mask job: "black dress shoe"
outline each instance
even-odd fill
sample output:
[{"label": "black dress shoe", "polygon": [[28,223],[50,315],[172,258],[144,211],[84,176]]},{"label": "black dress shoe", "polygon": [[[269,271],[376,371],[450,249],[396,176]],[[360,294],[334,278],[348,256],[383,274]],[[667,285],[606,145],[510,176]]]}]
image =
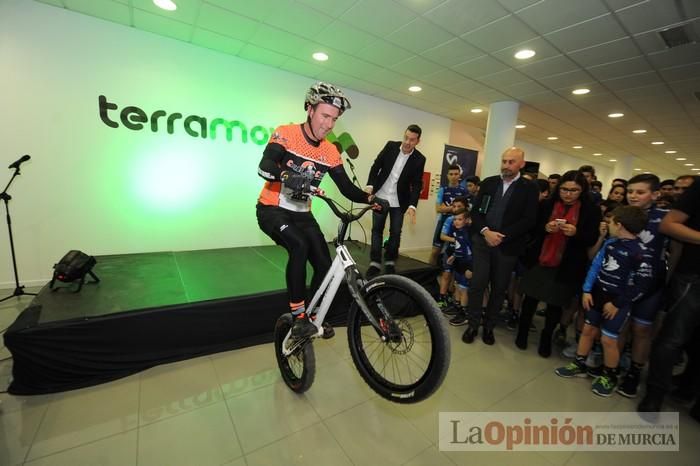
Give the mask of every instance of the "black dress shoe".
[{"label": "black dress shoe", "polygon": [[527,333],[523,338],[520,332],[516,337],[515,342],[516,347],[522,350],[527,350],[528,344],[528,342]]},{"label": "black dress shoe", "polygon": [[528,346],[529,330],[527,325],[525,321],[521,323],[519,322],[516,335],[515,342],[516,347],[522,350],[526,350]]},{"label": "black dress shoe", "polygon": [[469,344],[473,343],[473,342],[476,337],[478,333],[478,328],[470,325],[465,331],[463,334],[462,339],[463,342]]},{"label": "black dress shoe", "polygon": [[495,342],[495,338],[493,332],[493,330],[489,330],[485,329],[483,331],[482,337],[482,341],[487,345],[493,345]]},{"label": "black dress shoe", "polygon": [[395,266],[390,264],[388,264],[384,266],[385,274],[395,274],[396,272]]},{"label": "black dress shoe", "polygon": [[542,330],[538,348],[538,353],[541,357],[546,358],[550,357],[552,350],[552,333],[549,333]]},{"label": "black dress shoe", "polygon": [[551,355],[551,346],[547,347],[547,346],[540,345],[538,348],[538,353],[541,357],[545,358],[549,358]]},{"label": "black dress shoe", "polygon": [[540,342],[538,348],[538,353],[541,357],[545,358],[549,358],[551,355],[552,350],[551,349],[551,342],[550,342],[546,340],[540,340]]},{"label": "black dress shoe", "polygon": [[365,276],[367,280],[372,280],[370,279],[374,278],[379,275],[381,271],[380,268],[377,267],[373,265],[368,268],[366,273]]}]

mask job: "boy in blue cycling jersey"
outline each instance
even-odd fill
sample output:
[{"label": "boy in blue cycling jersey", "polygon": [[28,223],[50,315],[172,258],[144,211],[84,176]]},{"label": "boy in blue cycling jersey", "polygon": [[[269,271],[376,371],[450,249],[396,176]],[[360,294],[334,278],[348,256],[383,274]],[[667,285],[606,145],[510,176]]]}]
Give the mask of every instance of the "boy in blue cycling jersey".
[{"label": "boy in blue cycling jersey", "polygon": [[582,305],[587,312],[583,331],[579,341],[575,360],[566,366],[556,369],[555,373],[562,377],[585,377],[587,373],[585,361],[596,338],[600,335],[603,347],[604,365],[602,374],[594,379],[592,390],[594,394],[605,397],[610,396],[616,388],[620,353],[618,346],[618,336],[628,320],[632,305],[644,295],[651,277],[651,264],[646,260],[644,247],[636,235],[642,231],[647,223],[647,216],[643,209],[635,206],[621,206],[614,210],[608,228],[610,239],[606,240],[591,265],[583,286]]},{"label": "boy in blue cycling jersey", "polygon": [[460,184],[461,168],[457,164],[453,164],[448,167],[447,174],[447,186],[441,186],[437,194],[436,211],[438,214],[437,222],[434,234],[431,254],[430,259],[430,263],[434,265],[438,265],[438,258],[442,250],[443,244],[440,238],[441,233],[444,223],[453,213],[452,203],[458,198],[463,198],[467,196],[468,192],[466,188]]},{"label": "boy in blue cycling jersey", "polygon": [[444,256],[444,265],[447,273],[451,276],[448,270],[453,270],[456,284],[455,289],[459,312],[449,321],[453,325],[463,325],[467,323],[466,305],[468,300],[467,291],[469,282],[468,281],[472,274],[472,256],[471,243],[469,237],[469,229],[470,221],[467,209],[460,209],[446,222],[440,237],[446,244],[446,250]]},{"label": "boy in blue cycling jersey", "polygon": [[441,226],[441,230],[438,235],[438,239],[441,245],[441,253],[438,261],[442,271],[439,279],[440,287],[440,295],[437,301],[439,307],[444,311],[449,307],[451,307],[452,301],[449,291],[453,276],[452,275],[453,267],[445,263],[445,259],[446,255],[445,251],[450,244],[442,241],[442,234],[449,235],[452,227],[454,214],[467,209],[467,202],[465,197],[456,197],[451,204],[452,211],[452,215],[448,216]]},{"label": "boy in blue cycling jersey", "polygon": [[662,298],[666,276],[666,253],[668,242],[666,236],[659,232],[659,227],[664,216],[668,213],[667,209],[660,208],[654,204],[660,193],[660,180],[655,174],[639,174],[629,180],[627,188],[627,201],[629,205],[640,207],[647,213],[648,219],[646,226],[637,236],[645,247],[644,252],[645,260],[650,263],[652,276],[650,280],[649,288],[643,297],[631,306],[632,363],[616,392],[631,399],[636,397],[641,372],[648,359],[651,346],[652,327],[658,312],[663,306]]}]

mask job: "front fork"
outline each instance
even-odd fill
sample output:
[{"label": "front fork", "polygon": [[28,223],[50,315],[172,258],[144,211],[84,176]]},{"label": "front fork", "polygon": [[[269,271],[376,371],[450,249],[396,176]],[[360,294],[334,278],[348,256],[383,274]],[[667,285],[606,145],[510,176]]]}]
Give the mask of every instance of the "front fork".
[{"label": "front fork", "polygon": [[401,339],[401,333],[393,318],[388,311],[379,297],[375,298],[375,303],[380,313],[379,320],[375,318],[361,292],[368,282],[364,279],[355,266],[351,266],[346,269],[346,280],[351,295],[362,312],[383,341],[394,341]]}]

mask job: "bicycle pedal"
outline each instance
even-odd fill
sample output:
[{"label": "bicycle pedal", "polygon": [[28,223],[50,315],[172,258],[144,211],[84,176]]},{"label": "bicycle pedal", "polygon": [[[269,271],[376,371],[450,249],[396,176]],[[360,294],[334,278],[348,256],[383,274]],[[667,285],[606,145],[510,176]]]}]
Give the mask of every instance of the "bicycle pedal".
[{"label": "bicycle pedal", "polygon": [[322,336],[323,339],[330,339],[334,337],[335,335],[335,331],[331,325],[326,322],[325,321],[322,325],[323,332],[321,336]]}]

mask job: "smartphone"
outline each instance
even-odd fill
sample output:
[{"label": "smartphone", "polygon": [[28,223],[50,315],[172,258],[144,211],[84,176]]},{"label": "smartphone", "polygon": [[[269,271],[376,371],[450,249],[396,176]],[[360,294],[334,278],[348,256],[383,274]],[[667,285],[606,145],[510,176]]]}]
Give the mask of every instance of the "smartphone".
[{"label": "smartphone", "polygon": [[555,221],[559,226],[563,225],[567,223],[566,219],[564,219],[558,218],[560,219],[555,219]]},{"label": "smartphone", "polygon": [[491,200],[491,196],[489,195],[483,195],[482,198],[478,211],[481,214],[487,214],[489,209]]}]

